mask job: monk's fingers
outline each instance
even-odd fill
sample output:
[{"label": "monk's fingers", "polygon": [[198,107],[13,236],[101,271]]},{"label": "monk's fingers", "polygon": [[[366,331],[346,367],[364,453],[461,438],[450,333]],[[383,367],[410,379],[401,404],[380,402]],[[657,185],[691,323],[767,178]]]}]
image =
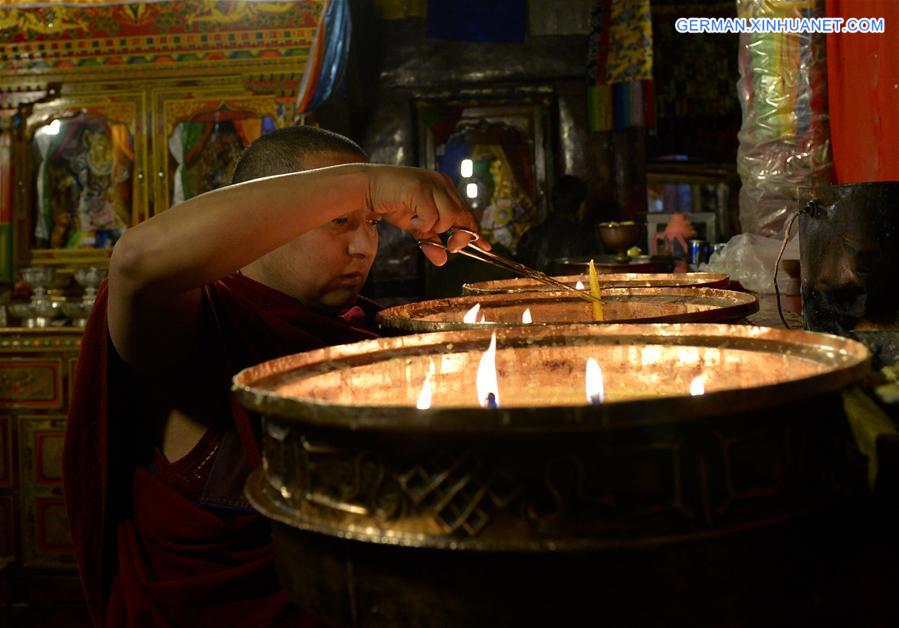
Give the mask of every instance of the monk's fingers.
[{"label": "monk's fingers", "polygon": [[457,250],[473,239],[470,235],[457,230],[461,228],[480,235],[479,229],[470,211],[462,204],[454,190],[450,191],[435,189],[433,199],[438,211],[439,217],[433,228],[437,233],[445,233],[453,230],[454,234],[450,241],[452,250]]},{"label": "monk's fingers", "polygon": [[[451,237],[448,245],[451,250],[455,251],[471,242],[484,250],[491,250],[492,245],[481,236],[480,229],[469,208],[460,198],[452,180],[449,176],[443,173],[438,173],[443,181],[445,191],[449,201],[454,204],[459,216],[454,221],[454,226],[464,228],[478,235],[472,236],[463,232],[458,232]],[[439,200],[434,200],[440,207]]]},{"label": "monk's fingers", "polygon": [[[439,172],[410,169],[399,171],[403,174],[414,173],[413,181],[408,180],[402,195],[392,200],[393,206],[382,212],[387,221],[408,232],[419,241],[426,240],[439,241],[439,234],[452,233],[447,244],[454,251],[460,249],[476,238],[461,231],[455,231],[461,228],[477,234],[479,229],[470,211],[457,193],[450,178]],[[422,248],[431,260],[439,264],[445,263],[445,252],[439,252],[433,247]],[[476,244],[487,250],[491,249],[490,244],[480,239]]]},{"label": "monk's fingers", "polygon": [[434,237],[419,240],[419,246],[423,253],[430,262],[439,267],[444,265],[447,261],[448,257],[447,252],[440,246],[434,246],[427,243],[430,242],[440,245],[440,241],[438,237],[434,236]]},{"label": "monk's fingers", "polygon": [[437,215],[418,207],[405,228],[418,240],[428,239],[428,234],[435,234],[434,226],[437,221]]},{"label": "monk's fingers", "polygon": [[490,251],[492,249],[492,245],[485,238],[481,233],[479,238],[474,242],[474,246],[476,246],[486,251]]},{"label": "monk's fingers", "polygon": [[460,230],[452,231],[452,234],[448,240],[446,246],[451,251],[455,252],[465,247],[470,243],[479,239],[479,237],[467,231]]}]

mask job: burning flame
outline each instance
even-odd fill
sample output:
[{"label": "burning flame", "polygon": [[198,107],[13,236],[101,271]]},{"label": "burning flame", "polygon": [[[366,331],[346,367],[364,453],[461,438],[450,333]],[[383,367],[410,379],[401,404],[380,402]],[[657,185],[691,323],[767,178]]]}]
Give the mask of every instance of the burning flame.
[{"label": "burning flame", "polygon": [[704,377],[700,375],[696,377],[691,381],[690,388],[690,392],[691,396],[696,396],[703,395],[705,392]]},{"label": "burning flame", "polygon": [[463,317],[463,322],[469,324],[477,322],[477,315],[480,309],[480,304],[478,303],[471,308],[467,311]]},{"label": "burning flame", "polygon": [[526,308],[522,315],[522,323],[525,324],[530,324],[533,322],[531,312],[529,308]]},{"label": "burning flame", "polygon": [[578,280],[575,285],[575,288],[579,290],[584,290],[585,287],[582,281],[580,280]]},{"label": "burning flame", "polygon": [[497,378],[495,358],[496,354],[496,335],[494,331],[491,337],[490,345],[482,356],[477,370],[476,381],[477,395],[479,404],[483,407],[499,407],[498,383]]},{"label": "burning flame", "polygon": [[604,398],[604,383],[603,374],[601,368],[595,359],[591,357],[587,359],[586,372],[586,395],[587,401],[591,404],[598,404],[603,402]]},{"label": "burning flame", "polygon": [[430,409],[432,402],[432,389],[430,381],[435,371],[435,366],[433,360],[429,357],[429,367],[416,404],[416,407],[421,410]]},{"label": "burning flame", "polygon": [[417,409],[423,410],[431,408],[432,398],[432,392],[430,382],[430,377],[426,377],[422,386],[416,405]]}]

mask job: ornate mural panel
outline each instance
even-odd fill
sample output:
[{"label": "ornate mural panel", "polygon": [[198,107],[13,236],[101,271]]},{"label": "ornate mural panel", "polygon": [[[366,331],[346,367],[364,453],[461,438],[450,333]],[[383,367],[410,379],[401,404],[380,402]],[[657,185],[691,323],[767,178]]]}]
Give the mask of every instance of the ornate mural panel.
[{"label": "ornate mural panel", "polygon": [[113,94],[88,93],[70,94],[35,106],[25,128],[25,146],[19,162],[29,184],[20,189],[17,231],[20,260],[62,262],[75,260],[101,262],[107,259],[113,245],[128,227],[146,217],[148,197],[148,181],[144,171],[147,161],[146,115],[145,96],[141,91],[121,91]]},{"label": "ornate mural panel", "polygon": [[293,96],[255,95],[238,88],[214,88],[204,85],[191,87],[163,87],[155,89],[152,94],[154,136],[165,141],[156,141],[153,152],[154,188],[154,211],[158,212],[198,194],[229,184],[238,157],[250,142],[275,129],[290,125],[293,121],[294,101]]},{"label": "ornate mural panel", "polygon": [[29,3],[21,8],[0,8],[0,73],[29,73],[43,75],[121,73],[125,66],[129,72],[148,73],[176,70],[193,74],[220,73],[225,66],[262,72],[302,72],[313,39],[321,8],[321,1],[272,2],[205,0],[173,0],[160,2],[126,3]]},{"label": "ornate mural panel", "polygon": [[552,93],[547,89],[520,88],[504,90],[477,90],[439,95],[424,95],[416,100],[420,149],[419,164],[445,173],[452,178],[462,197],[467,200],[485,236],[494,244],[499,244],[514,253],[521,234],[544,218],[546,199],[542,196],[552,172],[552,140],[547,132]]}]

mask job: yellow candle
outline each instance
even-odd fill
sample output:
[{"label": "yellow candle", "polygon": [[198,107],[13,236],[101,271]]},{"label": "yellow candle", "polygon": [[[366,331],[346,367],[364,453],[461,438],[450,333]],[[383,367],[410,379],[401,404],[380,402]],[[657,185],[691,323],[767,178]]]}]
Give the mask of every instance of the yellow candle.
[{"label": "yellow candle", "polygon": [[[591,259],[589,263],[589,277],[590,291],[591,295],[599,300],[601,296],[597,271],[596,271],[593,259]],[[593,301],[593,321],[600,321],[604,320],[602,303],[599,301]]]}]

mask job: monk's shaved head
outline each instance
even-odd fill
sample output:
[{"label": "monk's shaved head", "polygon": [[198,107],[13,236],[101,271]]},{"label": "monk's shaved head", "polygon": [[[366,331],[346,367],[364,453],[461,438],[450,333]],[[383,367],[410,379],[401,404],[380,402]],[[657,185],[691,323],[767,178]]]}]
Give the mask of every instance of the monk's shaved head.
[{"label": "monk's shaved head", "polygon": [[307,125],[278,129],[256,139],[242,154],[238,160],[232,178],[234,184],[264,177],[297,172],[309,167],[305,162],[306,158],[326,154],[355,154],[359,156],[359,161],[368,161],[367,155],[361,147],[350,139],[336,133]]}]

